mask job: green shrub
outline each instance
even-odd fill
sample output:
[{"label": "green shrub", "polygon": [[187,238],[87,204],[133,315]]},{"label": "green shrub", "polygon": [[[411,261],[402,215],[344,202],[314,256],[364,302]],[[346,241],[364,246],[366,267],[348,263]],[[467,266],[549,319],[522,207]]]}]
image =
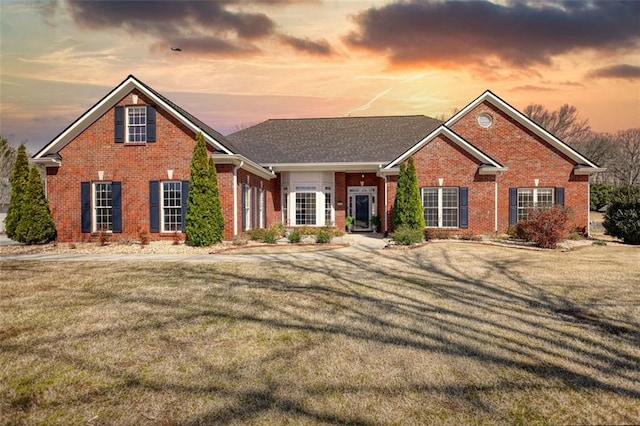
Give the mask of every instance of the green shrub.
[{"label": "green shrub", "polygon": [[423,214],[423,208],[421,196],[417,181],[417,174],[413,157],[410,157],[406,163],[401,163],[398,179],[393,211],[393,222],[396,229],[403,225],[409,226],[410,228],[422,230],[425,226],[425,222]]},{"label": "green shrub", "polygon": [[224,223],[219,196],[215,166],[208,158],[206,144],[202,133],[198,133],[191,162],[189,188],[187,204],[187,211],[185,217],[187,239],[192,246],[206,246],[222,241]]},{"label": "green shrub", "polygon": [[271,225],[269,229],[276,235],[278,236],[278,238],[285,236],[285,225],[279,222]]},{"label": "green shrub", "polygon": [[307,236],[312,235],[316,235],[317,231],[317,228],[305,225],[305,226],[300,227],[296,228],[298,232],[302,235]]},{"label": "green shrub", "polygon": [[288,238],[289,242],[292,243],[298,243],[300,242],[302,237],[300,233],[296,230],[293,230],[293,231],[289,233]]},{"label": "green shrub", "polygon": [[476,235],[470,232],[467,232],[462,234],[458,237],[462,240],[467,241],[481,241],[482,239],[482,237],[478,235]]},{"label": "green shrub", "polygon": [[596,211],[606,206],[611,202],[616,191],[616,186],[608,184],[590,184],[590,210]]},{"label": "green shrub", "polygon": [[34,244],[51,241],[55,238],[56,234],[55,224],[50,213],[48,202],[45,196],[41,176],[36,166],[32,166],[29,171],[22,199],[22,203],[20,209],[19,221],[15,229],[15,239],[20,242],[27,244]]},{"label": "green shrub", "polygon": [[525,220],[521,220],[514,225],[509,226],[507,230],[507,234],[508,234],[510,238],[515,239],[526,241],[531,241],[532,236],[529,222]]},{"label": "green shrub", "polygon": [[631,186],[619,188],[614,198],[610,204],[604,216],[603,226],[608,234],[621,239],[628,244],[640,244],[640,188]]},{"label": "green shrub", "polygon": [[432,239],[446,240],[451,238],[451,234],[449,230],[441,229],[434,229],[431,235]]},{"label": "green shrub", "polygon": [[326,244],[331,242],[332,236],[329,232],[327,232],[324,230],[319,230],[316,235],[316,242],[319,244]]},{"label": "green shrub", "polygon": [[11,184],[10,200],[5,220],[6,236],[12,239],[16,239],[16,229],[20,221],[21,217],[22,202],[28,179],[29,168],[25,145],[21,144],[17,151],[13,166],[10,180]]},{"label": "green shrub", "polygon": [[419,243],[423,241],[424,237],[424,233],[423,229],[414,228],[404,225],[402,225],[395,230],[392,237],[395,242],[400,245],[410,245]]}]

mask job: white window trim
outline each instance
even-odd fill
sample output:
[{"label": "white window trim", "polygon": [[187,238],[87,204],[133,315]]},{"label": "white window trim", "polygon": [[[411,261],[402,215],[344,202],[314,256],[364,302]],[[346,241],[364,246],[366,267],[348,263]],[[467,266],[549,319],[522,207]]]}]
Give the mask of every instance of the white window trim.
[{"label": "white window trim", "polygon": [[96,185],[101,184],[113,184],[113,181],[97,181],[92,183],[91,203],[92,207],[92,232],[96,233],[99,232],[103,232],[112,233],[113,231],[113,186],[111,186],[111,204],[109,208],[111,209],[111,219],[112,217],[111,226],[112,230],[106,230],[98,229],[97,216],[97,211],[96,198],[97,200],[96,191]]},{"label": "white window trim", "polygon": [[[183,190],[181,181],[173,180],[168,180],[166,181],[160,181],[160,217],[160,233],[167,233],[182,232],[182,230],[178,230],[174,231],[170,230],[165,230],[165,208],[169,208],[164,205],[164,183],[178,183],[180,186],[180,208],[184,213],[184,206],[182,206],[182,192]],[[185,220],[184,214],[181,214],[181,221]],[[181,229],[183,222],[181,222]],[[175,208],[174,206],[170,208]]]},{"label": "white window trim", "polygon": [[[423,210],[424,212],[424,193],[426,189],[436,189],[437,191],[438,226],[431,226],[427,225],[427,227],[432,228],[455,229],[460,229],[460,202],[459,187],[421,187],[421,198]],[[456,206],[457,220],[456,218],[457,226],[443,226],[443,211],[445,210],[443,206],[443,189],[456,189]],[[452,210],[451,208],[446,210]]]},{"label": "white window trim", "polygon": [[[287,187],[282,191],[283,197],[287,197],[288,208],[288,212],[284,212],[284,204],[283,207],[283,217],[288,214],[288,218],[285,217],[285,223],[291,226],[301,226],[322,227],[328,225],[325,216],[325,210],[326,194],[331,194],[331,222],[335,224],[335,206],[334,185],[329,183],[321,184],[305,184],[301,183],[294,186]],[[300,193],[315,193],[315,224],[298,224],[296,218],[296,195]]]},{"label": "white window trim", "polygon": [[[147,143],[147,125],[146,123],[147,119],[147,115],[146,106],[126,106],[125,109],[125,143],[130,143],[134,144],[139,143]],[[130,141],[130,124],[129,117],[130,111],[135,109],[143,110],[145,119],[144,128],[145,129],[144,134],[144,141]]]}]

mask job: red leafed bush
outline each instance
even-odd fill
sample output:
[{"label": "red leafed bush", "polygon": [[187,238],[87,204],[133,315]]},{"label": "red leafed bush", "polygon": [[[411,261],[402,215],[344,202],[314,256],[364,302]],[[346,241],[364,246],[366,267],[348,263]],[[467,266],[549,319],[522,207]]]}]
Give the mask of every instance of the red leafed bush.
[{"label": "red leafed bush", "polygon": [[567,238],[569,232],[568,225],[570,217],[570,211],[562,206],[554,206],[554,207],[543,209],[533,209],[529,211],[528,218],[525,222],[526,234],[529,241],[535,242],[537,246],[544,248],[555,248],[559,242]]}]

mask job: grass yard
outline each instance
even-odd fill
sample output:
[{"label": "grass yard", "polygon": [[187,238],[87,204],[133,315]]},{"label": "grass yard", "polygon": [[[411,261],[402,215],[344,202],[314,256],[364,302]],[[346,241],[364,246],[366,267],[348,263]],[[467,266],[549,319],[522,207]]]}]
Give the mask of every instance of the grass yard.
[{"label": "grass yard", "polygon": [[640,247],[590,246],[574,252],[532,251],[465,243],[443,242],[412,250],[397,250],[343,257],[329,252],[323,259],[300,262],[231,263],[219,264],[0,261],[0,420],[1,424],[168,425],[229,424],[342,424],[365,425],[448,424],[582,424],[638,423],[640,409]]}]

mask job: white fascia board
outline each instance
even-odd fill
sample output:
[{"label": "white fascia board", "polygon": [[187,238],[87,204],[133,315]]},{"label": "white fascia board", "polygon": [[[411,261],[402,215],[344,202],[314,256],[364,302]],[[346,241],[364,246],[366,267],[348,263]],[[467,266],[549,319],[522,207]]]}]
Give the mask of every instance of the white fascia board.
[{"label": "white fascia board", "polygon": [[[37,153],[33,158],[38,159],[48,154],[57,152],[81,133],[116,104],[121,99],[134,89],[137,89],[142,92],[148,97],[179,120],[184,125],[196,133],[203,131],[181,114],[138,82],[132,75],[122,83],[86,112],[78,119],[68,127],[44,148]],[[203,132],[206,141],[211,145],[229,154],[234,154],[216,140],[210,135]]]},{"label": "white fascia board", "polygon": [[508,171],[508,167],[502,167],[484,166],[480,166],[478,170],[479,174],[482,175],[490,175],[497,174],[499,173]]},{"label": "white fascia board", "polygon": [[44,148],[39,151],[33,158],[39,159],[49,154],[58,152],[59,150],[85,130],[88,126],[94,122],[110,109],[115,104],[114,99],[120,99],[130,92],[134,87],[138,87],[130,76],[120,86],[113,90],[106,96],[81,116],[61,133]]},{"label": "white fascia board", "polygon": [[293,171],[323,171],[346,172],[377,172],[385,162],[369,162],[337,163],[282,163],[264,164],[265,167],[268,167],[278,172]]},{"label": "white fascia board", "polygon": [[492,92],[488,90],[481,95],[457,113],[444,123],[445,126],[450,127],[469,112],[483,102],[487,101],[505,113],[529,130],[559,150],[577,163],[593,168],[598,169],[597,166],[565,143],[504,101]]},{"label": "white fascia board", "polygon": [[502,168],[502,166],[494,160],[479,150],[471,144],[444,125],[441,125],[403,154],[384,167],[388,169],[395,167],[408,158],[436,137],[440,135],[443,135],[455,143],[477,159],[483,163],[493,167]]},{"label": "white fascia board", "polygon": [[243,156],[235,154],[213,154],[212,156],[215,164],[231,164],[236,165],[242,164],[242,168],[254,174],[269,180],[276,178],[275,173],[266,169],[262,166]]},{"label": "white fascia board", "polygon": [[391,168],[386,168],[378,170],[377,175],[380,177],[390,176],[395,175],[399,175],[400,168],[398,167],[395,167]]},{"label": "white fascia board", "polygon": [[575,175],[589,175],[597,173],[604,172],[608,169],[606,168],[594,167],[583,165],[576,165],[573,170]]}]

